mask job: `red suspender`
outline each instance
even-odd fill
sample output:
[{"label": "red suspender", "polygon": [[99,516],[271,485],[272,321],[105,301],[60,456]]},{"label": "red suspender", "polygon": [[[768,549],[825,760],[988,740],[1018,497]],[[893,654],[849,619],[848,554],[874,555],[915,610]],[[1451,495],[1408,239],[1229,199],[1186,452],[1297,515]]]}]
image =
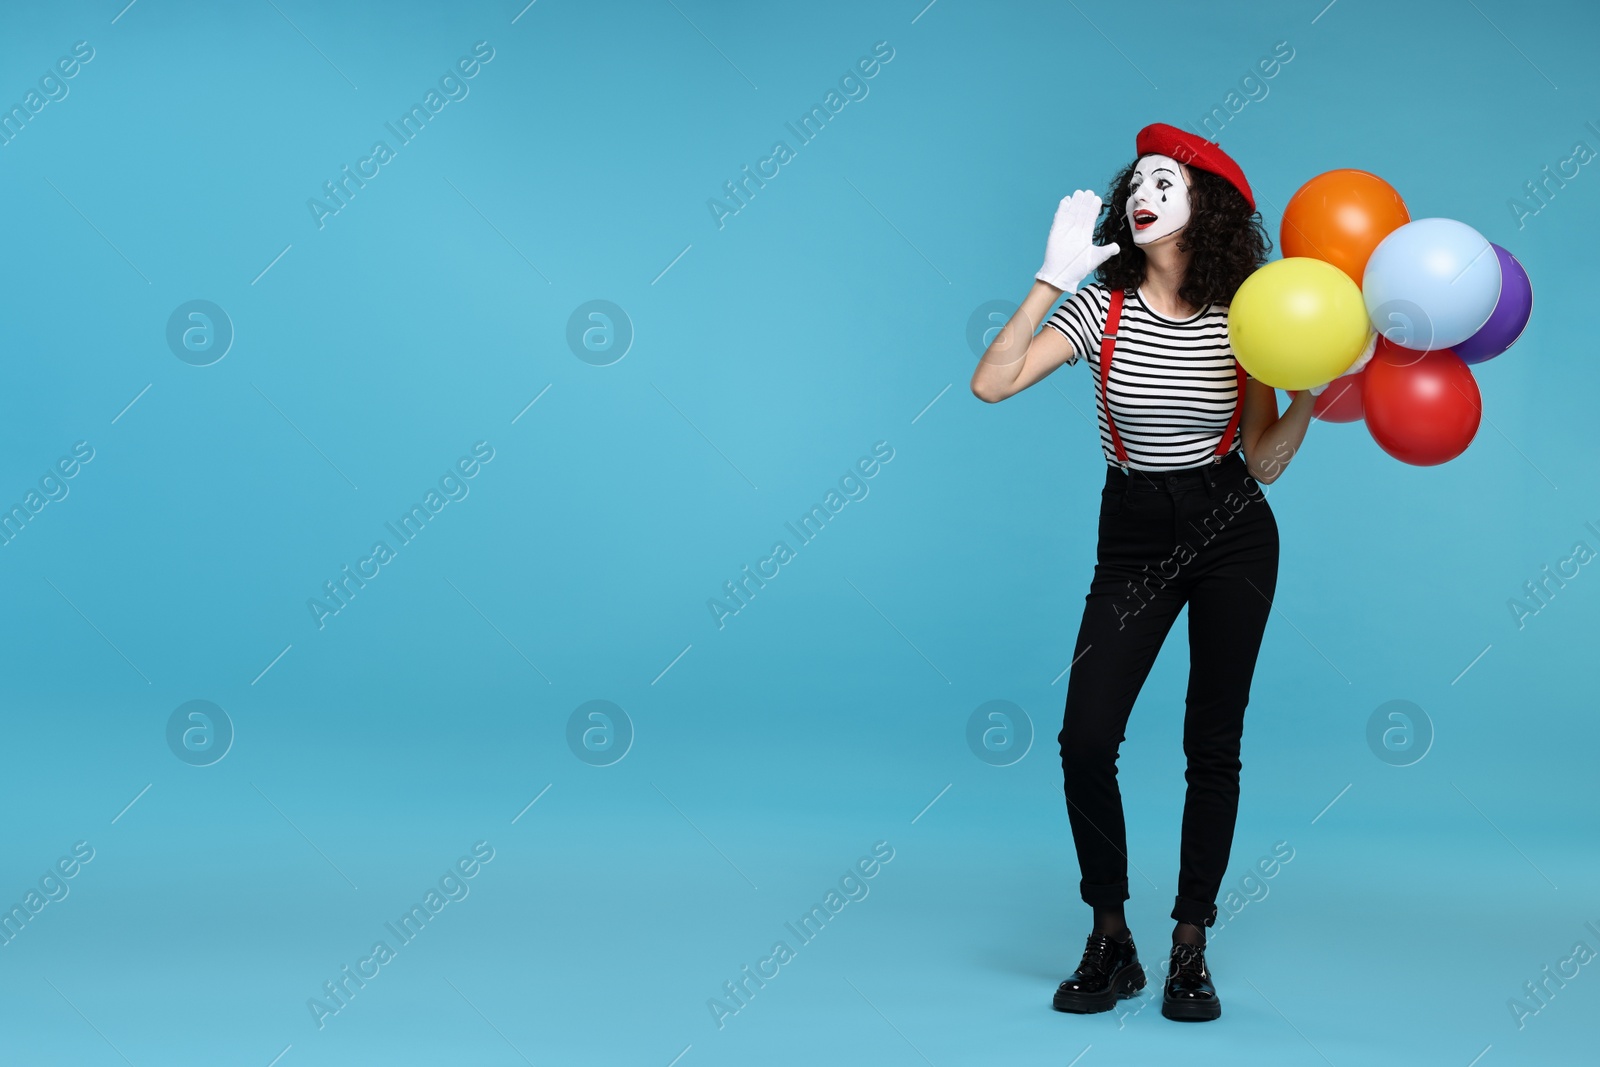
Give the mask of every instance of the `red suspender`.
[{"label": "red suspender", "polygon": [[[1129,466],[1127,455],[1111,414],[1108,391],[1109,371],[1125,296],[1124,291],[1119,289],[1112,292],[1105,330],[1101,344],[1099,366],[1102,404],[1118,462],[1125,472]],[[1237,396],[1235,408],[1213,456],[1213,462],[1218,464],[1228,452],[1241,417],[1245,388],[1245,372],[1236,359]]]},{"label": "red suspender", "polygon": [[1242,366],[1236,361],[1236,405],[1227,427],[1223,434],[1213,459],[1213,463],[1219,463],[1228,450],[1240,421],[1246,388],[1246,376]]},{"label": "red suspender", "polygon": [[1099,364],[1102,404],[1118,462],[1125,472],[1129,466],[1127,456],[1111,414],[1108,389],[1109,369],[1114,348],[1124,300],[1124,290],[1118,289],[1112,292],[1106,325],[1101,344]]}]

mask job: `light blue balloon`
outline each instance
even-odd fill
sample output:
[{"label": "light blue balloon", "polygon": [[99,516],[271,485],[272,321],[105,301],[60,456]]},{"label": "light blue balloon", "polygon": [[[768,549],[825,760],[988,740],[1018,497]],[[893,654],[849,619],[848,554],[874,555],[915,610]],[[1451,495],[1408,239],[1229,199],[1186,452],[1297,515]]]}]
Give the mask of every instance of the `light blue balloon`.
[{"label": "light blue balloon", "polygon": [[1448,218],[1417,219],[1392,231],[1374,250],[1364,270],[1362,293],[1373,327],[1393,344],[1416,350],[1447,349],[1473,336],[1491,317],[1499,297],[1501,285],[1500,262],[1489,241],[1471,226]]}]

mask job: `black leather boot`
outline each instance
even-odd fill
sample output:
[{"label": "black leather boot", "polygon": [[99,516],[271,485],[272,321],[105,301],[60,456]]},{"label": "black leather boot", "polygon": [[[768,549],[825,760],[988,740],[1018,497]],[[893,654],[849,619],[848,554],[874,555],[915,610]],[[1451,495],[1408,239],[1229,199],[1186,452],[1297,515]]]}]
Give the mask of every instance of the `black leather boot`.
[{"label": "black leather boot", "polygon": [[1221,1012],[1220,1003],[1200,946],[1180,942],[1173,945],[1163,993],[1162,1014],[1167,1018],[1180,1021],[1206,1021],[1218,1018]]},{"label": "black leather boot", "polygon": [[1071,976],[1061,982],[1053,998],[1053,1007],[1058,1011],[1078,1013],[1094,1013],[1112,1009],[1119,998],[1131,996],[1146,986],[1146,977],[1130,933],[1126,941],[1119,941],[1107,935],[1091,934],[1088,938],[1082,960]]}]

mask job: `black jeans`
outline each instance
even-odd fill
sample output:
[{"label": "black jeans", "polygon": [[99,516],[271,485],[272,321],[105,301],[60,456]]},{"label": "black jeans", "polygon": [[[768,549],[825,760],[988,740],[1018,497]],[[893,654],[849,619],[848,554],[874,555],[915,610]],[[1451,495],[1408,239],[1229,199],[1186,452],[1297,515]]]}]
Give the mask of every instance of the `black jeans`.
[{"label": "black jeans", "polygon": [[1174,919],[1210,927],[1217,917],[1216,899],[1228,863],[1238,808],[1241,736],[1253,673],[1275,590],[1279,553],[1278,525],[1258,484],[1236,450],[1220,462],[1176,472],[1144,472],[1108,466],[1100,506],[1097,559],[1074,651],[1060,741],[1066,801],[1081,873],[1080,896],[1089,905],[1115,906],[1129,898],[1126,834],[1116,763],[1131,709],[1179,610],[1187,603],[1191,663],[1183,735],[1187,784]]}]

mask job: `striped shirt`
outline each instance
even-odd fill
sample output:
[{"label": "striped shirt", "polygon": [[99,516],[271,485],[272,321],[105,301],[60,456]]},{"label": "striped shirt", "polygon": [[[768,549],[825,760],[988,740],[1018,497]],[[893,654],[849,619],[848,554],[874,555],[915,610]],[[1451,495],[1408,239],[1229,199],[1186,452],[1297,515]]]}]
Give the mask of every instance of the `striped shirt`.
[{"label": "striped shirt", "polygon": [[[1125,299],[1109,376],[1110,405],[1131,469],[1159,471],[1198,467],[1210,462],[1238,402],[1238,381],[1227,329],[1228,305],[1210,305],[1191,318],[1173,321],[1152,311],[1135,289]],[[1086,353],[1096,386],[1098,426],[1104,456],[1109,465],[1119,465],[1106,418],[1106,398],[1099,395],[1100,345],[1110,306],[1110,290],[1099,283],[1086,284],[1065,300],[1046,322],[1069,340],[1074,350],[1066,362],[1073,365]],[[1241,447],[1242,419],[1229,446],[1229,452]]]}]

